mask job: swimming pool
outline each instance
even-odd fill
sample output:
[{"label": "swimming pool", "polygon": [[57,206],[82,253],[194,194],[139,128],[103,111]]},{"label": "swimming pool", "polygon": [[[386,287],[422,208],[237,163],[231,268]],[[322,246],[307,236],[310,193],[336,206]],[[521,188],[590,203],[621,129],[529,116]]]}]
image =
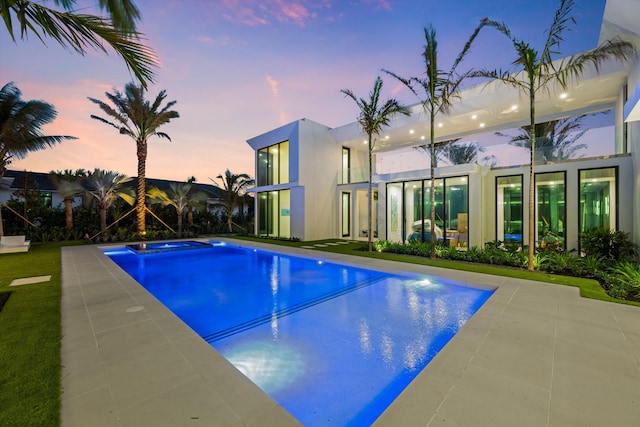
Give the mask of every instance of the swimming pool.
[{"label": "swimming pool", "polygon": [[124,250],[104,251],[109,256],[239,369],[305,425],[370,425],[489,297],[492,291],[459,286],[453,282],[424,276],[400,276],[312,259],[214,243],[211,248],[139,255]]}]

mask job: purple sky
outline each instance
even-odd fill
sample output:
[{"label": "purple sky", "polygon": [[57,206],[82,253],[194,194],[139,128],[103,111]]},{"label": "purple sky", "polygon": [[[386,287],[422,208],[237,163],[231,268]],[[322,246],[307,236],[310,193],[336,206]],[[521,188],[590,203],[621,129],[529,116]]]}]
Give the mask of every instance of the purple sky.
[{"label": "purple sky", "polygon": [[[366,97],[382,67],[405,77],[422,75],[423,27],[431,22],[437,30],[441,69],[448,69],[481,17],[505,21],[515,35],[541,48],[559,1],[555,0],[421,0],[170,0],[137,0],[143,17],[139,27],[160,59],[161,67],[147,96],[153,99],[162,88],[167,90],[167,101],[175,100],[180,117],[161,128],[173,141],[151,138],[147,163],[147,177],[184,180],[193,175],[203,184],[226,170],[254,175],[254,156],[246,140],[302,117],[333,127],[356,121],[358,111],[354,102],[340,94],[340,89],[349,88],[358,96]],[[51,40],[46,47],[34,36],[13,44],[3,26],[0,32],[0,86],[12,80],[27,99],[42,99],[54,105],[59,113],[55,122],[44,129],[49,134],[73,135],[79,138],[15,161],[9,168],[46,172],[50,170],[103,168],[134,176],[137,169],[134,141],[88,116],[102,113],[87,97],[106,100],[104,94],[133,80],[122,61],[113,54],[91,53],[84,57],[64,50]],[[574,13],[578,26],[566,34],[562,56],[595,47],[598,39],[605,0],[578,0]],[[493,30],[484,30],[460,70],[476,66],[508,69],[513,58],[511,45]],[[383,100],[393,96],[404,103],[415,103],[417,99],[389,76],[384,77]],[[78,0],[78,8],[94,2]]]}]

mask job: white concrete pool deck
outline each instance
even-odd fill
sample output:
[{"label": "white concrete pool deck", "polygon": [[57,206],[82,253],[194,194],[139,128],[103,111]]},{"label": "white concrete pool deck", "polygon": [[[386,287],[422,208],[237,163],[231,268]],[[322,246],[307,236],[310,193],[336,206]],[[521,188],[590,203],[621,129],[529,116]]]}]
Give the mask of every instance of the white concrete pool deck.
[{"label": "white concrete pool deck", "polygon": [[[338,261],[391,272],[416,272],[498,287],[497,291],[379,418],[376,426],[631,426],[640,426],[640,308],[580,298],[578,288],[314,251],[263,244],[233,241],[239,244]],[[154,426],[293,426],[299,423],[107,257],[98,246],[66,247],[62,249],[62,364],[62,427],[84,426]]]}]

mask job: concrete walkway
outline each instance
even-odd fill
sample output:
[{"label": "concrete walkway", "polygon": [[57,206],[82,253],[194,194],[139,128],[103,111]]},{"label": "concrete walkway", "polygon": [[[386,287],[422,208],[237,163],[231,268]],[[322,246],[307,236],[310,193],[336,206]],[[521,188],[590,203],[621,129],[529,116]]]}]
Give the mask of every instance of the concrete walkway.
[{"label": "concrete walkway", "polygon": [[[316,257],[391,272],[414,272],[499,287],[490,299],[377,420],[376,426],[625,426],[640,426],[640,308],[580,298],[577,288],[349,256],[242,241],[242,246],[255,246],[296,255]],[[291,426],[300,424],[101,252],[98,246],[63,248],[62,322],[63,330],[62,355],[62,427],[85,426]]]}]

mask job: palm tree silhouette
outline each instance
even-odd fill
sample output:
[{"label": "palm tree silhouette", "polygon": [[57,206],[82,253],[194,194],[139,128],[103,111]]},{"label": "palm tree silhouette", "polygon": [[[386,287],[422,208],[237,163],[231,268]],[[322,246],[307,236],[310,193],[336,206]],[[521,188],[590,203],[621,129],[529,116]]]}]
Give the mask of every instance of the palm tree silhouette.
[{"label": "palm tree silhouette", "polygon": [[151,136],[155,136],[171,140],[167,133],[157,131],[163,125],[171,121],[171,119],[179,117],[179,113],[169,109],[175,105],[176,101],[170,101],[161,109],[161,105],[166,97],[166,91],[162,90],[156,97],[152,105],[144,96],[145,90],[143,86],[138,86],[133,83],[127,83],[123,94],[115,89],[114,94],[104,93],[114,106],[93,98],[87,98],[98,105],[102,111],[115,121],[113,122],[95,115],[91,115],[92,118],[114,127],[118,130],[120,134],[128,136],[134,140],[136,144],[138,164],[136,212],[138,237],[142,237],[146,234],[145,209],[146,186],[145,182],[148,140]]}]

